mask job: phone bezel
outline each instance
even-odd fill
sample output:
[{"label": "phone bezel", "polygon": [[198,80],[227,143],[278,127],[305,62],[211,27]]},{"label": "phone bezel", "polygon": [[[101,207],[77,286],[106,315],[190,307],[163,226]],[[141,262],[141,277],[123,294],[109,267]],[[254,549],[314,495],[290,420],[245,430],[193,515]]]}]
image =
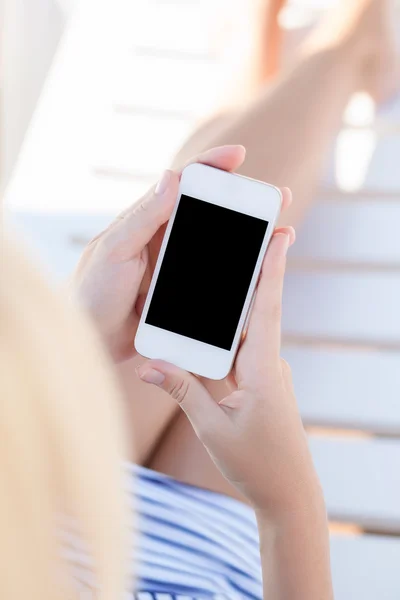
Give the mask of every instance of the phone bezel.
[{"label": "phone bezel", "polygon": [[[262,266],[263,259],[280,213],[282,198],[280,190],[272,185],[194,162],[184,169],[181,177],[178,198],[164,236],[135,339],[135,347],[138,353],[148,358],[163,359],[198,375],[212,379],[219,380],[227,376],[231,369],[238,347]],[[145,321],[175,218],[182,194],[194,197],[213,204],[224,207],[265,220],[269,222],[245,301],[231,350],[229,351],[147,324]]]}]

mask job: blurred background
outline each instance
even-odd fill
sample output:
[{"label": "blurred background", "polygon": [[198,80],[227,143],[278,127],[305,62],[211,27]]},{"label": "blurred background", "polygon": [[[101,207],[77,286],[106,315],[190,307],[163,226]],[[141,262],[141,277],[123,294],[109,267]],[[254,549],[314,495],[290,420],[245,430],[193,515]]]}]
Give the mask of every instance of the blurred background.
[{"label": "blurred background", "polygon": [[[119,212],[153,183],[194,128],[219,106],[230,82],[234,54],[245,55],[251,41],[251,0],[2,0],[1,63],[0,172],[3,195],[10,219],[28,236],[32,253],[37,254],[55,279],[63,283],[71,272],[85,244]],[[284,327],[284,355],[292,365],[300,407],[324,489],[332,526],[332,559],[337,600],[400,599],[400,173],[400,97],[378,108],[366,94],[357,94],[347,108],[340,133],[327,156],[316,201],[299,233],[298,240],[291,254],[285,294]],[[291,0],[279,17],[285,34],[284,55],[336,0]]]}]

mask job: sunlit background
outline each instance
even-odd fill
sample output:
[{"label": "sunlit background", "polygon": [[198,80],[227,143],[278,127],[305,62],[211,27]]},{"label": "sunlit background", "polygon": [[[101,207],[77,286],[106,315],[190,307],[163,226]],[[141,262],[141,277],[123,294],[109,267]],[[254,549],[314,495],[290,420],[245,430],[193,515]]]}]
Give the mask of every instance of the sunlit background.
[{"label": "sunlit background", "polygon": [[[158,176],[193,129],[219,106],[229,81],[230,52],[247,52],[251,0],[3,0],[1,91],[1,181],[10,217],[26,234],[33,253],[40,257],[55,280],[64,281],[75,265],[85,243],[119,211],[140,195]],[[332,556],[337,600],[396,600],[400,599],[400,271],[400,98],[376,109],[369,97],[361,94],[353,99],[344,117],[342,130],[327,157],[316,202],[299,234],[291,256],[284,310],[285,355],[292,364],[300,407],[323,486],[332,523]],[[304,34],[334,0],[293,0],[281,15],[288,46]]]}]

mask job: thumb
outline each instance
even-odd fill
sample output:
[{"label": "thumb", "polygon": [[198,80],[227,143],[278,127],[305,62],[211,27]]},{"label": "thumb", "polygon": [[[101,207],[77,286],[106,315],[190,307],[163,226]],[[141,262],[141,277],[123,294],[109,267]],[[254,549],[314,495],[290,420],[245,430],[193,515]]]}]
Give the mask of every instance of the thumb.
[{"label": "thumb", "polygon": [[137,374],[142,381],[155,385],[166,392],[177,401],[188,417],[200,439],[205,442],[211,431],[214,431],[218,424],[225,416],[223,411],[219,405],[213,399],[199,379],[193,375],[171,364],[161,360],[151,360],[144,363],[137,368]]},{"label": "thumb", "polygon": [[113,241],[119,243],[124,242],[124,254],[128,254],[128,258],[132,257],[138,254],[143,250],[153,237],[161,226],[167,222],[171,216],[177,198],[179,183],[179,176],[172,171],[166,170],[156,186],[151,188],[143,197],[132,206],[119,215],[115,224],[110,230],[109,235],[109,245],[113,247]]}]

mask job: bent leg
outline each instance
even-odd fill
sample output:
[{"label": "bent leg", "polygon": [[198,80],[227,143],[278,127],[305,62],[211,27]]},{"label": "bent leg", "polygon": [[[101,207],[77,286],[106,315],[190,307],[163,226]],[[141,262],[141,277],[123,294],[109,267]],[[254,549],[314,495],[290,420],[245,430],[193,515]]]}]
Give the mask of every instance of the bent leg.
[{"label": "bent leg", "polygon": [[292,188],[294,203],[285,216],[285,224],[297,224],[302,218],[310,204],[314,190],[319,178],[327,150],[339,127],[344,109],[350,97],[360,86],[360,75],[357,54],[351,55],[344,46],[328,49],[309,55],[276,83],[269,87],[244,111],[234,116],[221,118],[213,127],[202,128],[182,149],[175,160],[174,167],[184,164],[189,154],[199,152],[213,146],[241,142],[247,149],[246,161],[241,170],[243,174],[258,179],[265,180],[278,186],[286,186]]},{"label": "bent leg", "polygon": [[368,86],[374,90],[373,81],[382,83],[382,74],[388,75],[381,60],[391,55],[390,0],[345,0],[327,18],[305,43],[300,57],[294,65],[271,84],[265,85],[265,78],[260,77],[260,88],[257,95],[244,107],[201,128],[178,153],[174,163],[175,168],[184,164],[190,153],[203,151],[212,146],[241,142],[247,149],[247,159],[241,170],[245,175],[270,182],[278,186],[287,186],[292,189],[294,200],[292,207],[285,214],[283,224],[297,224],[305,214],[312,200],[314,191],[319,179],[327,151],[340,125],[344,109],[353,93]]},{"label": "bent leg", "polygon": [[[363,4],[368,17],[365,22],[364,15],[349,15],[349,23],[344,23],[342,28],[335,24],[339,36],[335,39],[326,34],[321,43],[317,36],[309,41],[302,58],[273,84],[266,88],[243,110],[217,118],[196,132],[179,153],[174,163],[175,167],[182,166],[190,156],[213,146],[241,142],[247,149],[247,158],[241,172],[246,175],[292,189],[295,201],[283,217],[286,224],[297,224],[304,216],[312,200],[315,187],[318,182],[326,153],[340,125],[343,111],[352,94],[363,87],[367,54],[371,49],[364,46],[364,37],[374,19],[379,28],[379,16],[372,11],[385,8],[385,0],[352,0],[353,8],[357,5],[361,13]],[[185,482],[239,498],[237,492],[223,479],[194,433],[184,414],[179,414],[160,441],[150,461],[149,466]],[[220,384],[216,383],[214,396],[219,397],[223,392]]]},{"label": "bent leg", "polygon": [[130,460],[145,466],[153,453],[170,422],[176,415],[178,410],[176,403],[155,387],[151,387],[142,383],[136,375],[135,368],[143,361],[142,357],[137,356],[132,359],[118,366],[117,371],[125,399],[126,418],[132,435],[132,444]]},{"label": "bent leg", "polygon": [[165,474],[185,483],[227,495],[245,502],[245,500],[233,486],[225,480],[212,461],[204,447],[195,434],[191,425],[184,413],[180,411],[172,423],[157,447],[157,451],[149,462],[148,467]]},{"label": "bent leg", "polygon": [[[387,0],[348,0],[341,7],[344,17],[340,13],[332,33],[326,26],[323,35],[313,36],[303,50],[303,54],[296,64],[269,87],[263,90],[241,111],[225,115],[204,127],[184,146],[175,161],[175,166],[182,166],[190,156],[213,146],[239,142],[246,146],[248,153],[242,172],[251,177],[267,180],[277,185],[292,187],[294,194],[293,206],[285,213],[285,223],[295,224],[303,217],[313,197],[313,191],[319,177],[325,154],[340,124],[343,110],[353,92],[362,87],[367,58],[372,51],[371,45],[379,37],[370,28],[380,29]],[[133,363],[122,366],[124,385],[129,401],[130,419],[135,433],[138,459],[142,464],[161,465],[167,469],[164,445],[169,436],[181,437],[182,429],[174,431],[175,426],[181,428],[181,417],[175,422],[178,408],[157,389],[143,388],[135,376]],[[197,464],[192,462],[192,477],[197,471]],[[211,488],[217,485],[213,475]],[[221,389],[217,383],[216,394],[221,393]],[[179,461],[182,455],[178,453],[174,458]],[[208,487],[202,477],[201,485]]]}]

